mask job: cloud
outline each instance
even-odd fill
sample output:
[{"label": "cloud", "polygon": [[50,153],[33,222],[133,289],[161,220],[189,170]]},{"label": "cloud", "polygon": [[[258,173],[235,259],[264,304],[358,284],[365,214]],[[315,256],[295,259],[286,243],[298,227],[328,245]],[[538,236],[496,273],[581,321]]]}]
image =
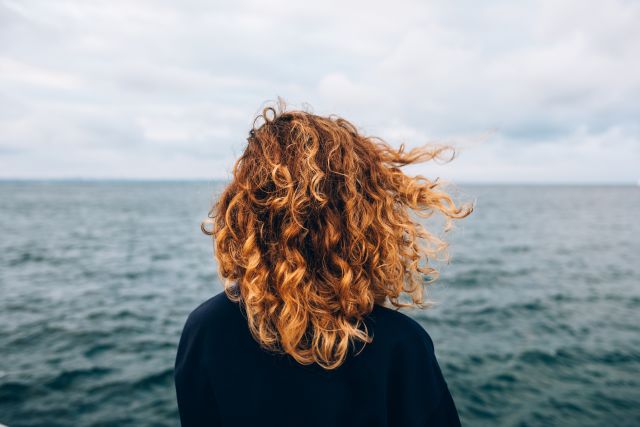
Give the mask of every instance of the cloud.
[{"label": "cloud", "polygon": [[467,181],[636,182],[640,160],[640,26],[640,4],[626,1],[488,2],[403,1],[387,3],[329,1],[320,3],[239,1],[214,3],[196,0],[183,2],[153,1],[98,3],[75,0],[21,2],[2,0],[0,6],[0,177],[45,177],[226,178],[231,165],[243,147],[252,119],[264,102],[282,96],[295,107],[308,102],[318,114],[337,113],[348,118],[366,132],[412,146],[436,140],[459,145],[462,154],[447,166],[425,165],[415,170]]}]

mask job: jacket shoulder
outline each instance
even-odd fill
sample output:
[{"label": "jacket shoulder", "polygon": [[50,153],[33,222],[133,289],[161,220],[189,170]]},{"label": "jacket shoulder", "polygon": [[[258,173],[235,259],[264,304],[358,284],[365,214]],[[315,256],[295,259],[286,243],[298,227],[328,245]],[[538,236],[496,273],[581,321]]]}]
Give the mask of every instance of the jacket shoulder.
[{"label": "jacket shoulder", "polygon": [[214,333],[218,330],[228,329],[232,325],[234,320],[242,317],[240,310],[239,304],[229,299],[225,292],[222,291],[208,299],[195,308],[188,316],[185,326],[185,330],[199,331],[208,335]]},{"label": "jacket shoulder", "polygon": [[416,320],[412,317],[396,309],[385,306],[376,305],[376,306],[370,317],[372,318],[375,330],[386,335],[394,337],[394,341],[401,345],[406,345],[412,347],[418,342],[422,343],[432,352],[434,352],[434,345],[431,337],[427,330]]}]

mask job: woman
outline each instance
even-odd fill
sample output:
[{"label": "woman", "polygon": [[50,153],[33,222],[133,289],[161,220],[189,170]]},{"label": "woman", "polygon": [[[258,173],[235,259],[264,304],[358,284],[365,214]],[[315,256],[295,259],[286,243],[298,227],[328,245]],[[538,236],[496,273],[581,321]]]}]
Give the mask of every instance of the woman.
[{"label": "woman", "polygon": [[201,226],[204,233],[214,236],[219,272],[225,280],[225,290],[202,304],[189,315],[180,341],[175,368],[177,398],[182,426],[459,426],[457,410],[435,356],[433,342],[422,326],[396,308],[432,305],[424,297],[424,287],[439,276],[427,261],[445,250],[448,245],[410,217],[411,212],[427,218],[437,211],[447,219],[447,231],[452,221],[472,213],[473,205],[456,206],[450,195],[440,189],[441,184],[403,173],[399,167],[439,157],[449,147],[421,147],[406,152],[403,146],[396,150],[378,138],[364,136],[348,121],[334,116],[322,117],[303,111],[287,111],[282,106],[266,108],[255,121],[245,150],[234,166],[232,179]]}]

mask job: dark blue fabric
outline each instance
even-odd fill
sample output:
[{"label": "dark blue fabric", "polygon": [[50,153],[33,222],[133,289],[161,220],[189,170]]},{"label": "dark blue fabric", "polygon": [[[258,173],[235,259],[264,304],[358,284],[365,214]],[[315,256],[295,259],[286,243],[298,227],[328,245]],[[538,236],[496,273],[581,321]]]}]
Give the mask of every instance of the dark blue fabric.
[{"label": "dark blue fabric", "polygon": [[221,292],[198,307],[188,317],[180,341],[175,364],[175,383],[182,427],[209,426],[249,426],[282,427],[293,426],[352,427],[459,426],[460,422],[455,405],[435,356],[433,342],[423,327],[409,316],[395,310],[377,305],[365,321],[374,340],[357,355],[351,354],[343,365],[333,371],[327,371],[317,365],[300,365],[291,356],[271,353],[261,348],[251,335],[242,308]]}]

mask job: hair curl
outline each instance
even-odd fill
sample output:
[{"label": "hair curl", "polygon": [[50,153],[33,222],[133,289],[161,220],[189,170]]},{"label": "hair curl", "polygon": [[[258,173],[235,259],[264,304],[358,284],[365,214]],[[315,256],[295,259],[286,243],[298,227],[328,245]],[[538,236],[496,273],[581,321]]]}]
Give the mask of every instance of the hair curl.
[{"label": "hair curl", "polygon": [[[409,215],[411,210],[425,219],[437,211],[446,218],[445,232],[452,227],[451,220],[467,217],[474,209],[472,203],[458,208],[448,193],[440,189],[441,183],[421,176],[410,177],[399,169],[403,166],[438,158],[452,148],[445,145],[419,147],[406,152],[403,144],[396,150],[380,138],[364,136],[348,120],[335,116],[322,117],[303,111],[286,111],[281,99],[276,107],[267,107],[256,117],[244,151],[233,167],[233,178],[221,194],[201,226],[202,232],[214,237],[215,254],[228,298],[242,303],[252,335],[264,349],[289,354],[301,364],[317,363],[325,369],[335,369],[343,363],[352,344],[373,342],[362,319],[378,304],[384,305],[387,300],[396,307],[426,307],[432,304],[424,299],[424,287],[438,279],[440,273],[427,262],[446,249],[448,244],[427,230]],[[401,303],[402,293],[410,296],[412,303]],[[425,266],[419,266],[423,257],[427,261]],[[213,224],[212,230],[207,230],[206,224]]]}]

